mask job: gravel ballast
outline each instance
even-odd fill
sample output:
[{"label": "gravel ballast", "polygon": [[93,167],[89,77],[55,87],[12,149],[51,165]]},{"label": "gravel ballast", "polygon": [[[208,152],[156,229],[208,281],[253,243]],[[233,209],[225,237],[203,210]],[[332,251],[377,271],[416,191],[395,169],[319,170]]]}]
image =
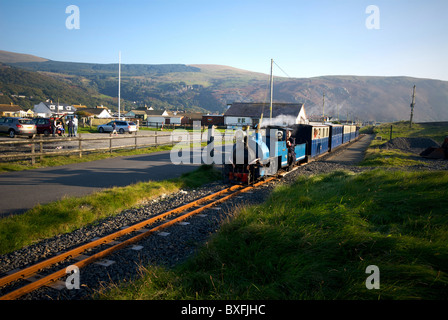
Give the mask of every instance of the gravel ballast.
[{"label": "gravel ballast", "polygon": [[428,138],[409,138],[399,137],[388,141],[379,147],[381,149],[397,149],[405,152],[417,154],[418,156],[421,152],[429,147],[439,147],[438,143],[432,139]]}]

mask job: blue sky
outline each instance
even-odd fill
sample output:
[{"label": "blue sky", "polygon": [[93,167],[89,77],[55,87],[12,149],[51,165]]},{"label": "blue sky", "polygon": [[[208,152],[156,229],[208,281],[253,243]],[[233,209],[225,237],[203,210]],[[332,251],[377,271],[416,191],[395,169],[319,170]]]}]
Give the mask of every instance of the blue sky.
[{"label": "blue sky", "polygon": [[[202,64],[219,64],[269,74],[271,57],[291,77],[307,77],[331,75],[408,76],[448,80],[448,0],[331,0],[325,1],[249,0],[227,1],[203,0],[66,0],[0,0],[0,50],[32,54],[53,60],[102,63],[117,63],[118,51],[122,52],[122,63],[162,64],[167,63]],[[77,5],[80,11],[80,29],[66,29],[66,19],[70,16],[65,12],[68,5]],[[379,10],[380,29],[367,29],[365,20],[371,15],[365,11],[368,5],[375,5]],[[279,68],[273,68],[276,75],[286,76]]]}]

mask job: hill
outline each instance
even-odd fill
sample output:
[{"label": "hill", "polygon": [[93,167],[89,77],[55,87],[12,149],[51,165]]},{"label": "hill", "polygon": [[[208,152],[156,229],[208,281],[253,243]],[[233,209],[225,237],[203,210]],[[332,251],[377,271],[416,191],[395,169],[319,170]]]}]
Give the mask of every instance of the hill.
[{"label": "hill", "polygon": [[[414,120],[422,122],[448,120],[448,81],[405,77],[327,76],[308,78],[288,78],[274,77],[274,102],[298,102],[305,103],[307,114],[322,115],[323,93],[325,93],[325,114],[342,119],[359,119],[369,121],[388,121],[405,120],[409,119],[412,88],[416,84],[417,90]],[[126,110],[141,107],[146,105],[161,109],[196,111],[224,112],[227,104],[234,102],[269,102],[269,75],[220,65],[200,65],[168,64],[156,65],[134,64],[122,64],[122,83],[121,90],[122,104]],[[105,98],[104,105],[108,103],[113,108],[116,104],[118,81],[118,64],[77,63],[46,60],[42,61],[37,60],[27,61],[23,55],[0,51],[0,60],[17,70],[24,69],[44,76],[55,79],[62,85],[74,86],[96,98]],[[0,81],[0,91],[10,84]],[[56,99],[53,95],[47,98]]]},{"label": "hill", "polygon": [[8,66],[0,63],[0,104],[7,104],[11,103],[19,105],[25,109],[33,108],[35,104],[48,99],[75,104],[81,104],[94,106],[109,103],[113,103],[113,99],[104,96],[100,97],[97,91],[87,88],[84,86],[68,82],[43,74]]},{"label": "hill", "polygon": [[16,53],[0,50],[0,62],[7,63],[28,62],[40,62],[49,61],[46,59],[35,56],[27,54]]}]

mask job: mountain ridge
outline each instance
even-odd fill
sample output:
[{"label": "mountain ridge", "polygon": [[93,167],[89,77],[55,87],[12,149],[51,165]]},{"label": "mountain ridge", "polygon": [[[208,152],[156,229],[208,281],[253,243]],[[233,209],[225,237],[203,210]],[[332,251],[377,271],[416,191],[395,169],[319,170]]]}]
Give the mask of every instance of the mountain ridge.
[{"label": "mountain ridge", "polygon": [[[417,85],[416,106],[414,116],[415,121],[425,121],[448,120],[448,81],[402,76],[385,76],[328,75],[311,78],[296,78],[274,77],[274,102],[304,102],[308,114],[322,115],[323,110],[328,115],[333,117],[379,121],[408,120],[413,85]],[[230,66],[209,64],[164,64],[156,65],[134,64],[122,64],[122,95],[128,108],[135,108],[150,105],[162,109],[210,112],[222,113],[227,104],[234,102],[269,102],[269,75],[236,68]],[[68,85],[77,87],[96,96],[108,97],[108,102],[116,101],[117,91],[118,64],[106,64],[63,62],[49,60],[41,61],[17,61],[31,57],[18,56],[14,61],[5,63],[14,68],[23,69],[53,78]],[[0,50],[0,63],[4,59]],[[9,60],[15,53],[9,53]],[[325,104],[322,103],[325,92]]]}]

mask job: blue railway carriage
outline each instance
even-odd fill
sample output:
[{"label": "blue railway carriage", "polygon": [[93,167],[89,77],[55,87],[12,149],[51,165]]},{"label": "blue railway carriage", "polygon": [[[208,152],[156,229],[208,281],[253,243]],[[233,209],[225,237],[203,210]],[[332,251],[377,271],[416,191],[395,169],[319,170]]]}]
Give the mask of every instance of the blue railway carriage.
[{"label": "blue railway carriage", "polygon": [[344,144],[350,142],[351,140],[351,126],[349,125],[343,125],[343,139],[342,143]]},{"label": "blue railway carriage", "polygon": [[335,124],[328,124],[330,129],[329,149],[329,151],[331,151],[342,145],[343,141],[343,129],[344,129],[343,125]]},{"label": "blue railway carriage", "polygon": [[306,143],[306,155],[310,158],[314,158],[324,153],[328,152],[329,144],[330,127],[328,125],[318,124],[299,124],[293,126],[293,131],[292,135],[296,138],[296,143]]},{"label": "blue railway carriage", "polygon": [[356,127],[357,129],[356,125],[351,125],[350,127],[351,135],[351,139],[350,139],[351,141],[355,140],[357,136],[356,133]]}]

